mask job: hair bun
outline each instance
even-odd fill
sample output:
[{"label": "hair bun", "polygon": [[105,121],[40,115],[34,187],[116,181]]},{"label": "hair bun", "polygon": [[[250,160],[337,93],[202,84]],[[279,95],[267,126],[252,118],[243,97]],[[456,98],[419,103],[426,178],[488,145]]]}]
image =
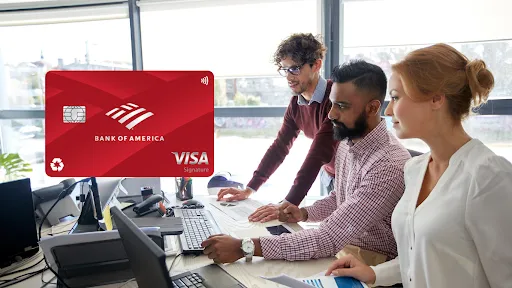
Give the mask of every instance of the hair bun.
[{"label": "hair bun", "polygon": [[489,95],[494,86],[494,77],[490,70],[487,69],[484,61],[479,59],[469,61],[465,68],[469,86],[470,87],[473,105],[476,107],[486,102]]}]

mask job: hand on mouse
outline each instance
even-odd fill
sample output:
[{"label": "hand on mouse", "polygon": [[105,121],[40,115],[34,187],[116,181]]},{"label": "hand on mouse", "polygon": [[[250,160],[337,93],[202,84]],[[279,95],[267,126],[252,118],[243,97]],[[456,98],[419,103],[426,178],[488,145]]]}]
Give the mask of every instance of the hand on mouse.
[{"label": "hand on mouse", "polygon": [[[252,191],[249,187],[243,190],[235,188],[224,188],[219,191],[217,201],[224,200],[228,202],[235,201],[239,201],[247,199],[252,193]],[[230,196],[224,199],[222,199],[226,196]]]}]

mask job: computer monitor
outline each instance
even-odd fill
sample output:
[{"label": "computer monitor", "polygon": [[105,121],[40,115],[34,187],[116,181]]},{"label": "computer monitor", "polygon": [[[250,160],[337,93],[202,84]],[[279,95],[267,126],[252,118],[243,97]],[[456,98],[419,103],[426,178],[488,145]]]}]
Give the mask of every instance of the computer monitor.
[{"label": "computer monitor", "polygon": [[166,268],[165,260],[166,256],[163,250],[138,228],[136,224],[129,218],[117,207],[112,207],[111,212],[115,222],[127,255],[130,260],[130,265],[137,281],[138,287],[142,288],[163,287],[173,287],[172,281]]},{"label": "computer monitor", "polygon": [[0,226],[4,232],[2,232],[0,250],[0,268],[6,267],[18,260],[32,256],[38,251],[38,241],[31,185],[30,178],[26,178],[18,180],[0,183]]}]

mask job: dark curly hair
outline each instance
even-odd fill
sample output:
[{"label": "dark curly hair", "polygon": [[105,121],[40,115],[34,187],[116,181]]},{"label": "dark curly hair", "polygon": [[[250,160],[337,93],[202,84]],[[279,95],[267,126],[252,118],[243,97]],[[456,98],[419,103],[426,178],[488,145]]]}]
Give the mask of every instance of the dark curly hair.
[{"label": "dark curly hair", "polygon": [[305,63],[313,64],[316,60],[324,58],[327,48],[323,45],[320,34],[315,37],[312,33],[295,33],[280,43],[274,55],[274,64],[280,67],[280,62],[285,58],[291,57],[292,60],[298,64],[307,64]]}]

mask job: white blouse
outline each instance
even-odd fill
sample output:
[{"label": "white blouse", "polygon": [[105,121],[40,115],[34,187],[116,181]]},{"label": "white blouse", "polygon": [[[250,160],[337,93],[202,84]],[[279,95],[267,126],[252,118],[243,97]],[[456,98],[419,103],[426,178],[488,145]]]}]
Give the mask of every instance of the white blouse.
[{"label": "white blouse", "polygon": [[498,156],[477,139],[472,139],[452,155],[447,168],[430,194],[416,210],[416,203],[430,158],[430,153],[415,157],[407,162],[404,169],[406,189],[404,195],[398,203],[392,215],[392,227],[398,250],[398,257],[388,262],[372,267],[376,274],[376,285],[388,286],[402,282],[404,287],[417,288],[424,288],[462,287],[467,288],[512,287],[512,164],[502,157]]}]

